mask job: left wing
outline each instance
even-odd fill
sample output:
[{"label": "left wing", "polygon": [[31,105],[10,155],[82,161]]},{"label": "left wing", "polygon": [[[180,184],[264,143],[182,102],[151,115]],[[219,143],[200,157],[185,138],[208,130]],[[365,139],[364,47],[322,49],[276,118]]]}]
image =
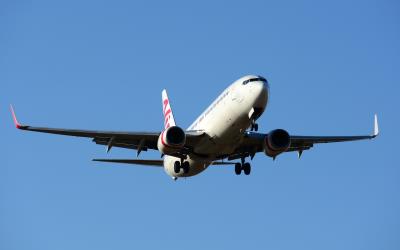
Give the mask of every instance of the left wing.
[{"label": "left wing", "polygon": [[[29,126],[20,124],[17,119],[14,110],[12,106],[10,106],[15,126],[19,129],[23,130],[46,133],[62,135],[92,138],[94,143],[107,146],[107,152],[113,147],[119,147],[133,149],[137,150],[138,156],[141,151],[146,151],[149,149],[158,150],[157,145],[158,138],[161,132],[133,132],[111,131],[86,130],[74,129],[53,128]],[[185,146],[180,153],[185,154],[189,152],[192,147],[204,133],[193,131],[186,131],[186,142]]]},{"label": "left wing", "polygon": [[[379,135],[379,131],[377,115],[374,115],[374,131],[372,135],[350,136],[304,136],[290,135],[290,147],[284,152],[298,151],[300,155],[302,151],[312,148],[314,144],[340,142],[362,140],[369,139],[373,139]],[[228,160],[238,159],[244,157],[254,157],[255,153],[260,152],[264,150],[263,146],[265,138],[268,134],[257,133],[251,132],[247,132],[244,137],[243,142],[239,145],[237,149],[233,154],[226,156],[221,156],[220,158],[228,157]]]}]

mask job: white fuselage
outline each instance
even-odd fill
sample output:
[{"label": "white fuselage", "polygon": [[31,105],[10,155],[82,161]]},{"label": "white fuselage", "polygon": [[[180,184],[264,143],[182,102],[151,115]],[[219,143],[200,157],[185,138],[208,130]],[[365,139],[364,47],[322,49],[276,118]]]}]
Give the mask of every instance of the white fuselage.
[{"label": "white fuselage", "polygon": [[181,159],[170,156],[164,156],[164,168],[168,175],[172,177],[187,177],[195,175],[203,171],[220,155],[233,153],[243,138],[245,130],[251,125],[252,120],[255,120],[262,114],[266,107],[269,95],[269,87],[267,82],[259,81],[254,81],[243,84],[244,80],[245,81],[259,76],[250,75],[240,78],[225,89],[221,94],[193,123],[187,130],[199,130],[203,131],[208,135],[193,148],[194,154],[190,154],[186,160],[190,163],[190,171],[185,174],[182,169],[179,173],[174,173],[174,162]]}]

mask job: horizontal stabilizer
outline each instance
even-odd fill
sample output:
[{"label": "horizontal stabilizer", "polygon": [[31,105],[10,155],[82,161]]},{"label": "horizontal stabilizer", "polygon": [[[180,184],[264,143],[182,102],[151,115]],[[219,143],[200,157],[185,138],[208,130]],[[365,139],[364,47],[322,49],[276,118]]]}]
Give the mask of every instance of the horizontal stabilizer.
[{"label": "horizontal stabilizer", "polygon": [[102,162],[120,163],[131,164],[142,165],[149,166],[162,167],[163,165],[163,160],[149,160],[131,159],[93,159],[93,161]]},{"label": "horizontal stabilizer", "polygon": [[[93,159],[93,161],[102,162],[118,163],[131,164],[142,165],[151,166],[162,167],[163,165],[163,160],[151,160],[131,159]],[[214,161],[216,162],[212,162],[211,165],[233,165],[237,162],[230,162]]]},{"label": "horizontal stabilizer", "polygon": [[211,165],[234,165],[237,163],[235,162],[229,162],[215,161],[216,162],[212,162]]}]

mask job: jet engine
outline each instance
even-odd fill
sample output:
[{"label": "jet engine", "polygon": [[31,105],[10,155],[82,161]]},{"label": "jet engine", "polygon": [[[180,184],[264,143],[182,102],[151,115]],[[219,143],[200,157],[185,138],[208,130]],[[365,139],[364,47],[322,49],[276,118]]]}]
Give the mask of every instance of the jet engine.
[{"label": "jet engine", "polygon": [[171,126],[163,131],[160,135],[158,139],[157,146],[159,151],[164,154],[168,155],[178,151],[180,149],[185,145],[186,139],[186,135],[183,129],[177,126]]},{"label": "jet engine", "polygon": [[286,151],[289,148],[290,144],[290,136],[288,132],[282,129],[276,129],[267,134],[264,141],[264,151],[266,155],[271,157],[275,157],[279,154]]}]

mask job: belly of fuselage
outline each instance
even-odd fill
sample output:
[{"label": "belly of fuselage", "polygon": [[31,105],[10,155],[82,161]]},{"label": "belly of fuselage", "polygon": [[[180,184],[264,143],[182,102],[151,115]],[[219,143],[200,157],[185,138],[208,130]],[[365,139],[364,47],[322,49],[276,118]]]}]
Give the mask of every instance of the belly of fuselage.
[{"label": "belly of fuselage", "polygon": [[215,157],[219,155],[228,154],[232,153],[241,142],[244,133],[251,123],[248,113],[253,105],[245,100],[239,103],[231,100],[227,100],[223,107],[210,114],[203,122],[203,128],[208,136],[198,143],[195,148],[195,152],[201,155],[207,155],[210,157]]}]

